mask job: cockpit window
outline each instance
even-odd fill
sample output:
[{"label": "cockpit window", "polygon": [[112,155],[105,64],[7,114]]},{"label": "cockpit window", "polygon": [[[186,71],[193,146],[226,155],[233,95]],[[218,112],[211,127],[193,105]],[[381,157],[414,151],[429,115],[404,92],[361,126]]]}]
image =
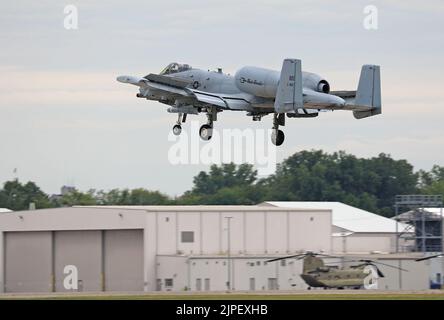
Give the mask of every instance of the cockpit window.
[{"label": "cockpit window", "polygon": [[168,66],[163,69],[160,73],[160,75],[166,75],[175,73],[182,72],[192,69],[192,67],[187,64],[170,63]]}]

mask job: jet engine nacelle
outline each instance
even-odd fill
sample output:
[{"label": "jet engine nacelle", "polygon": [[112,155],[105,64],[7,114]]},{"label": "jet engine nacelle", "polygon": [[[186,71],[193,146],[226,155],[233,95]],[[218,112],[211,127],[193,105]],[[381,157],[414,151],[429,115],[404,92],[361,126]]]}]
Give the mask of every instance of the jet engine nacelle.
[{"label": "jet engine nacelle", "polygon": [[235,82],[237,87],[242,91],[252,94],[256,96],[267,98],[274,98],[276,95],[277,88],[280,77],[280,72],[272,70],[257,67],[247,66],[237,71],[235,75]]},{"label": "jet engine nacelle", "polygon": [[[267,98],[276,98],[276,93],[280,78],[280,72],[273,70],[250,66],[246,66],[237,71],[235,75],[235,81],[237,88],[244,92],[257,96]],[[330,86],[328,82],[317,74],[306,72],[302,72],[302,77],[303,87],[315,91],[323,93],[330,93]]]},{"label": "jet engine nacelle", "polygon": [[307,72],[303,72],[303,87],[306,88],[319,92],[328,94],[330,91],[330,86],[328,82],[324,79],[318,75],[313,73]]}]

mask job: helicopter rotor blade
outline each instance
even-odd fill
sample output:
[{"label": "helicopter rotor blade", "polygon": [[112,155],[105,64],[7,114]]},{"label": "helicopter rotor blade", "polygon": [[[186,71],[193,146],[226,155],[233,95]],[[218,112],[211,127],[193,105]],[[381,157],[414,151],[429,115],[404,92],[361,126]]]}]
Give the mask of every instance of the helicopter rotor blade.
[{"label": "helicopter rotor blade", "polygon": [[372,263],[367,263],[364,265],[369,265],[374,267],[376,269],[378,276],[382,278],[386,276],[382,273],[382,272],[378,266]]},{"label": "helicopter rotor blade", "polygon": [[319,256],[331,258],[336,258],[340,259],[341,257],[331,255],[316,253],[312,254],[315,256]]},{"label": "helicopter rotor blade", "polygon": [[298,254],[296,255],[286,256],[272,259],[264,261],[266,262],[269,263],[267,262],[271,262],[287,259],[294,258],[298,258],[300,256],[305,256],[305,254]]},{"label": "helicopter rotor blade", "polygon": [[354,259],[350,260],[342,260],[337,262],[362,262],[366,264],[378,264],[393,268],[398,269],[403,271],[408,272],[408,270],[392,265],[384,263],[379,261],[368,259]]},{"label": "helicopter rotor blade", "polygon": [[414,261],[418,261],[417,262],[431,259],[439,257],[443,257],[444,255],[442,254],[435,254],[437,255],[432,255],[430,256],[417,259]]},{"label": "helicopter rotor blade", "polygon": [[306,252],[301,254],[292,255],[283,257],[275,258],[268,260],[266,260],[267,263],[286,259],[295,258],[298,260],[302,259],[308,256],[313,256],[311,257],[319,256],[336,258],[340,258],[340,257],[317,253],[309,251]]},{"label": "helicopter rotor blade", "polygon": [[379,264],[382,265],[396,269],[402,270],[403,271],[408,272],[408,270],[395,266],[388,264],[377,261],[369,260],[364,260],[364,262],[375,264]]}]

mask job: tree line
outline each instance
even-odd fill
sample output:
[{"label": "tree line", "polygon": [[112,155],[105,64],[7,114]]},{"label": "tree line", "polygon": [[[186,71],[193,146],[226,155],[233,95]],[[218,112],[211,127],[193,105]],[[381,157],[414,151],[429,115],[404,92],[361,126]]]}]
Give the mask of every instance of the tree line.
[{"label": "tree line", "polygon": [[297,152],[279,164],[275,173],[265,178],[259,178],[252,165],[246,164],[236,165],[232,163],[211,166],[208,171],[201,171],[193,179],[193,187],[180,196],[173,198],[163,193],[142,188],[133,189],[91,190],[84,192],[74,189],[62,195],[51,196],[42,191],[34,182],[21,183],[17,180],[7,181],[0,190],[0,206],[15,210],[26,210],[31,202],[38,208],[46,208],[77,205],[142,205],[205,204],[248,205],[268,201],[338,201],[386,216],[393,216],[394,195],[403,194],[439,194],[444,196],[444,167],[436,165],[429,171],[420,170],[415,172],[413,167],[407,160],[395,160],[389,155],[382,153],[376,157],[360,158],[342,151],[329,154],[319,150]]}]

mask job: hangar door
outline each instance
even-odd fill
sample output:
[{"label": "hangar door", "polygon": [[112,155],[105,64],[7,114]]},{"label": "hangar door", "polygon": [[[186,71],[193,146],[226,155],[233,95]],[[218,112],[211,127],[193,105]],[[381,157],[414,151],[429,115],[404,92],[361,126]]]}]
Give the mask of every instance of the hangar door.
[{"label": "hangar door", "polygon": [[143,248],[143,230],[106,230],[104,234],[104,264],[105,286],[105,291],[143,291],[144,284],[143,273],[143,259],[144,255]]},{"label": "hangar door", "polygon": [[55,291],[73,291],[68,288],[67,290],[64,285],[64,280],[70,272],[68,268],[74,266],[77,271],[77,291],[102,291],[102,281],[101,277],[102,271],[102,232],[98,230],[90,231],[84,230],[82,231],[56,231],[54,234],[54,244],[55,284]]},{"label": "hangar door", "polygon": [[4,237],[4,266],[5,292],[45,292],[74,290],[63,285],[67,275],[65,267],[74,266],[77,271],[77,291],[143,291],[144,284],[143,269],[143,230],[139,229],[129,230],[106,230],[62,231],[47,231],[5,232]]},{"label": "hangar door", "polygon": [[5,292],[50,292],[52,289],[51,275],[52,271],[51,259],[52,255],[52,239],[51,232],[37,231],[39,232],[6,232],[4,240],[5,252]]}]

